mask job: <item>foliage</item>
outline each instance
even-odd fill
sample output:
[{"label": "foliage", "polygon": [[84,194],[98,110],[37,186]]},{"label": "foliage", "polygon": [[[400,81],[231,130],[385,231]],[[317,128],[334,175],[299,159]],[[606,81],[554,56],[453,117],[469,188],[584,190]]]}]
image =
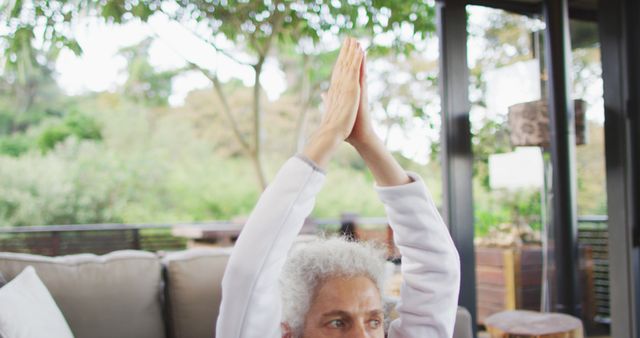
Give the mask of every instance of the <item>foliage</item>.
[{"label": "foliage", "polygon": [[491,188],[489,184],[489,171],[488,164],[490,155],[495,154],[508,152],[512,149],[509,138],[506,122],[501,122],[494,120],[485,120],[483,124],[477,130],[473,132],[472,139],[472,148],[474,156],[474,177],[480,181],[483,189],[489,190]]},{"label": "foliage", "polygon": [[[538,191],[519,191],[510,193],[491,190],[489,183],[488,160],[489,155],[511,151],[506,117],[490,112],[483,118],[472,118],[472,142],[474,158],[474,194],[476,235],[485,234],[488,226],[503,223],[513,223],[526,222],[536,228],[540,225],[540,196]],[[488,20],[469,26],[470,37],[483,51],[470,65],[471,80],[470,97],[473,105],[472,114],[486,112],[486,73],[490,70],[510,65],[517,62],[539,58],[533,47],[533,40],[544,27],[536,19],[497,10],[483,10]],[[579,214],[606,214],[606,202],[603,136],[602,124],[589,123],[590,141],[587,145],[577,147],[577,172],[578,192],[577,201]],[[577,49],[572,50],[574,82],[573,96],[579,98],[591,98],[587,105],[591,107],[602,105],[601,95],[593,95],[594,85],[599,82],[601,74],[596,24],[572,21],[571,26],[572,45]],[[542,92],[540,96],[544,97],[546,93]]]},{"label": "foliage", "polygon": [[[407,132],[413,126],[438,130],[437,62],[423,55],[427,36],[433,31],[433,3],[392,1],[311,2],[277,1],[146,1],[108,0],[100,2],[58,1],[14,1],[0,7],[0,19],[6,19],[8,33],[1,37],[0,118],[0,225],[18,225],[117,222],[174,222],[228,219],[249,214],[262,188],[252,168],[256,151],[266,177],[270,177],[298,146],[320,119],[319,92],[325,90],[336,51],[324,40],[326,35],[337,35],[348,32],[370,39],[369,63],[377,69],[371,76],[374,118],[384,132],[394,127]],[[158,71],[148,62],[149,39],[120,51],[127,61],[127,81],[113,93],[96,93],[73,97],[64,94],[55,83],[52,65],[61,48],[82,52],[70,33],[74,20],[83,15],[99,15],[114,23],[148,19],[153,15],[163,15],[183,25],[222,54],[252,68],[258,77],[264,60],[274,57],[287,76],[288,90],[274,102],[266,102],[256,87],[247,87],[235,79],[222,84],[213,70],[188,63],[185,69]],[[539,226],[540,198],[538,191],[503,192],[489,190],[487,162],[489,154],[509,151],[506,126],[502,119],[484,119],[473,125],[475,233],[482,236],[491,225],[517,221]],[[374,180],[357,154],[346,144],[339,152],[329,170],[326,187],[318,197],[314,216],[336,218],[343,212],[356,212],[365,216],[381,216],[385,213],[373,189]],[[487,18],[494,27],[480,34],[488,41],[482,59],[472,66],[470,95],[475,105],[483,106],[484,70],[530,58],[529,34],[517,16],[501,14]],[[581,214],[606,211],[601,126],[592,126],[592,143],[578,149],[579,208]],[[208,75],[213,87],[191,92],[182,107],[167,106],[173,76],[182,71],[195,71]],[[395,153],[402,166],[423,176],[438,204],[442,195],[437,137],[432,140],[432,162],[424,165]],[[598,55],[591,50],[578,53],[576,70],[587,79],[599,74],[592,59]],[[376,38],[390,33],[392,44],[377,43]],[[230,121],[235,121],[240,137],[235,134]],[[256,131],[255,120],[264,121]],[[581,94],[589,88],[579,87]],[[43,18],[34,23],[32,17]]]},{"label": "foliage", "polygon": [[[0,212],[0,219],[3,225],[64,224],[71,223],[90,223],[104,221],[118,221],[117,216],[112,214],[114,207],[111,203],[110,194],[116,187],[107,180],[100,180],[99,175],[106,173],[87,170],[87,163],[83,166],[75,161],[68,161],[63,154],[51,152],[45,156],[40,156],[35,153],[24,155],[18,158],[0,157],[0,179],[1,183]],[[91,175],[92,181],[84,181],[87,175]],[[91,185],[89,190],[86,184]]]},{"label": "foliage", "polygon": [[486,112],[487,82],[486,73],[490,70],[510,65],[520,61],[528,60],[534,57],[531,42],[532,31],[537,31],[536,21],[523,16],[490,9],[485,13],[489,19],[477,25],[471,25],[469,29],[471,37],[476,39],[481,38],[483,52],[471,65],[470,73],[471,77],[470,99],[474,108],[472,114],[486,113],[482,118],[472,117],[472,148],[474,156],[473,163],[475,231],[478,238],[484,236],[492,226],[508,223],[520,224],[525,223],[536,229],[540,228],[541,209],[539,192],[529,190],[505,191],[492,189],[489,183],[489,168],[488,164],[490,155],[512,151],[506,116]]},{"label": "foliage", "polygon": [[474,193],[479,195],[473,197],[476,204],[474,210],[475,222],[474,226],[475,230],[475,237],[483,237],[491,228],[500,224],[512,224],[529,225],[535,230],[541,230],[541,205],[540,192],[535,190],[525,189],[510,192],[504,191],[491,192],[479,187],[476,181]]},{"label": "foliage", "polygon": [[607,209],[606,173],[605,162],[604,135],[604,130],[602,125],[598,123],[590,122],[587,129],[588,135],[588,142],[584,145],[578,146],[576,152],[576,171],[578,172],[577,181],[577,197],[578,215],[607,215]]},{"label": "foliage", "polygon": [[44,153],[54,148],[59,143],[71,136],[74,136],[79,139],[98,140],[102,139],[100,128],[96,121],[91,117],[87,115],[75,112],[74,112],[67,115],[59,122],[50,125],[44,128],[38,136],[36,142],[39,149]]},{"label": "foliage", "polygon": [[18,131],[23,131],[29,126],[57,113],[56,107],[61,96],[53,77],[54,62],[62,48],[68,48],[78,55],[81,51],[78,44],[69,37],[67,29],[62,29],[61,24],[70,20],[70,16],[76,9],[70,1],[65,4],[46,1],[10,1],[0,4],[0,22],[2,22],[2,32],[0,38],[0,87],[6,94],[0,101],[0,135]]},{"label": "foliage", "polygon": [[0,154],[8,155],[10,156],[17,157],[26,152],[30,149],[32,143],[30,139],[24,135],[18,134],[7,137],[0,138]]},{"label": "foliage", "polygon": [[142,104],[146,104],[158,106],[166,106],[168,103],[168,98],[171,94],[172,90],[172,80],[181,70],[167,71],[157,71],[149,62],[149,49],[154,39],[148,38],[137,44],[121,49],[120,54],[124,56],[127,61],[127,67],[126,74],[128,75],[127,80],[122,88],[122,95],[126,96],[135,102]]},{"label": "foliage", "polygon": [[[260,194],[253,181],[250,163],[245,158],[226,155],[216,138],[203,137],[197,131],[197,119],[186,119],[180,112],[152,111],[129,101],[114,101],[111,93],[94,97],[85,97],[79,107],[92,106],[95,110],[92,116],[101,128],[102,141],[68,137],[45,154],[33,150],[18,157],[0,156],[0,225],[70,224],[106,222],[123,222],[127,223],[200,221],[216,219],[232,219],[250,212]],[[337,166],[330,170],[328,187],[319,195],[315,217],[335,217],[344,211],[354,210],[364,215],[379,216],[384,214],[375,194],[371,177],[360,170],[347,167]],[[270,162],[277,168],[284,158],[274,158]],[[99,102],[111,102],[105,107]]]},{"label": "foliage", "polygon": [[18,132],[23,132],[30,126],[39,123],[48,118],[60,116],[60,109],[64,104],[64,95],[59,89],[52,75],[52,71],[47,67],[41,66],[31,70],[25,82],[13,81],[9,70],[5,69],[4,76],[0,77],[0,89],[3,94],[0,98],[0,137]]},{"label": "foliage", "polygon": [[[37,31],[45,32],[37,37],[44,40],[52,60],[61,47],[67,47],[80,54],[79,46],[68,33],[75,19],[87,13],[101,16],[110,22],[121,23],[133,20],[147,21],[152,15],[162,15],[182,25],[221,54],[239,63],[252,67],[255,73],[252,101],[252,132],[248,135],[240,132],[237,119],[238,111],[226,102],[226,93],[214,70],[206,69],[186,59],[190,67],[201,72],[210,79],[220,99],[228,121],[243,152],[253,162],[260,187],[265,188],[267,183],[264,167],[261,143],[264,131],[260,78],[266,59],[276,50],[295,47],[303,60],[323,52],[321,39],[328,32],[335,35],[344,33],[373,36],[389,32],[393,37],[391,46],[375,45],[370,49],[372,54],[384,54],[393,51],[410,54],[417,47],[416,43],[421,41],[434,30],[434,4],[428,1],[406,2],[385,0],[375,1],[359,0],[346,2],[325,0],[319,1],[245,1],[227,0],[223,1],[123,0],[109,0],[98,2],[77,0],[72,2],[34,0],[28,5],[19,0],[0,8],[1,18],[7,17],[9,32],[7,40],[9,48],[3,48],[8,56],[8,60],[19,59],[31,60],[32,53],[21,53],[22,48],[14,47],[16,42],[27,50],[36,50],[33,46]],[[135,95],[154,93],[148,85],[158,81],[146,81],[145,76],[153,73],[146,64],[130,61],[130,85]],[[303,108],[310,106],[313,99],[308,90],[302,97]],[[304,126],[306,109],[302,109],[297,130],[301,133]],[[219,46],[220,37],[235,47],[231,50]],[[36,28],[32,23],[34,16],[39,24]],[[138,85],[140,79],[145,80],[141,90]],[[159,80],[170,78],[168,73]],[[294,141],[299,145],[301,136]]]}]

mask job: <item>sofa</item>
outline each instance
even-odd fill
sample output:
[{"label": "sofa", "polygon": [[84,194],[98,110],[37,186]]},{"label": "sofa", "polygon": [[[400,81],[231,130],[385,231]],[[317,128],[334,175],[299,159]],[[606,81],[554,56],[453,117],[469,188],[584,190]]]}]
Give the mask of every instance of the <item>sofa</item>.
[{"label": "sofa", "polygon": [[[8,282],[28,266],[33,266],[60,309],[73,333],[78,338],[210,338],[215,336],[215,325],[221,298],[221,280],[230,253],[229,249],[210,249],[201,248],[163,254],[131,250],[117,251],[101,256],[86,254],[52,257],[14,253],[0,253],[0,272]],[[464,308],[458,308],[454,338],[472,338],[470,314]]]}]

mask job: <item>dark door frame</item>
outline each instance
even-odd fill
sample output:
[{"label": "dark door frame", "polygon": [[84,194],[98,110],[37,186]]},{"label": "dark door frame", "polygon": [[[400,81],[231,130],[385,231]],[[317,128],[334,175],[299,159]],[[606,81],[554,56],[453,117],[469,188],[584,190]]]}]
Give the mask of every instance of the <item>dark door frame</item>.
[{"label": "dark door frame", "polygon": [[467,15],[466,10],[467,0],[448,0],[436,2],[437,24],[440,48],[439,65],[440,69],[439,80],[442,108],[441,154],[442,158],[443,190],[443,216],[459,252],[461,263],[461,282],[459,304],[469,311],[472,318],[474,338],[477,334],[476,280],[474,242],[474,220],[472,190],[472,181],[473,159],[469,116],[470,104],[468,96],[469,78],[469,71],[467,63]]},{"label": "dark door frame", "polygon": [[569,23],[568,0],[543,0],[543,18],[546,24],[544,32],[545,39],[545,62],[548,75],[547,92],[548,109],[550,124],[552,175],[552,208],[550,218],[550,232],[554,238],[548,243],[554,259],[555,281],[553,296],[554,311],[565,313],[581,318],[581,288],[578,276],[579,259],[578,254],[577,195],[576,181],[575,115],[571,93],[571,46],[569,34]]},{"label": "dark door frame", "polygon": [[568,88],[570,44],[565,34],[569,17],[599,22],[603,72],[605,115],[605,144],[609,229],[612,337],[640,337],[640,170],[640,64],[640,43],[640,2],[633,0],[617,0],[599,1],[597,10],[571,9],[567,0],[554,1],[548,0],[535,4],[509,0],[437,0],[438,33],[440,38],[440,86],[442,107],[443,214],[461,256],[462,282],[459,304],[469,309],[476,322],[475,257],[473,244],[472,153],[469,117],[467,49],[466,44],[466,5],[478,5],[496,8],[527,15],[544,15],[549,29],[546,33],[547,47],[547,67],[550,71],[549,88],[550,112],[555,120],[552,124],[553,142],[556,150],[554,170],[559,179],[554,182],[555,209],[561,208],[561,213],[553,218],[557,224],[570,224],[555,229],[556,242],[556,264],[564,273],[558,275],[556,280],[560,306],[556,310],[573,314],[580,314],[578,291],[572,285],[577,282],[577,249],[575,206],[575,170],[573,166],[573,115]]},{"label": "dark door frame", "polygon": [[640,48],[638,44],[640,37],[640,6],[636,0],[608,0],[599,2],[599,29],[602,59],[605,114],[605,152],[606,156],[609,250],[611,322],[611,333],[613,337],[640,337],[640,258],[639,189],[640,179],[639,164],[640,158],[639,133],[640,65]]}]

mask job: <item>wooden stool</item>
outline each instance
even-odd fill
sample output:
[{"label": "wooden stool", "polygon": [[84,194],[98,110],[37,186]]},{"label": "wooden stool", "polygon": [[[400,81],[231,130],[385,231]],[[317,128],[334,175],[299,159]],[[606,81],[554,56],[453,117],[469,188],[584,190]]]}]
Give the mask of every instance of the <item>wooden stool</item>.
[{"label": "wooden stool", "polygon": [[485,323],[486,328],[492,338],[583,338],[583,329],[581,320],[565,314],[555,313],[543,313],[531,311],[516,310],[496,313],[486,318]]}]

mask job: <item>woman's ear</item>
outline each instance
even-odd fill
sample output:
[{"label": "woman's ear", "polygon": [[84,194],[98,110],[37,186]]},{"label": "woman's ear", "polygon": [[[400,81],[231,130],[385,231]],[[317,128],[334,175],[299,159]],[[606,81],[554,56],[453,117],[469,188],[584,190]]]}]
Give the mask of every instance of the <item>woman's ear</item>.
[{"label": "woman's ear", "polygon": [[293,334],[291,329],[287,323],[281,323],[282,337],[283,338],[293,338]]}]

